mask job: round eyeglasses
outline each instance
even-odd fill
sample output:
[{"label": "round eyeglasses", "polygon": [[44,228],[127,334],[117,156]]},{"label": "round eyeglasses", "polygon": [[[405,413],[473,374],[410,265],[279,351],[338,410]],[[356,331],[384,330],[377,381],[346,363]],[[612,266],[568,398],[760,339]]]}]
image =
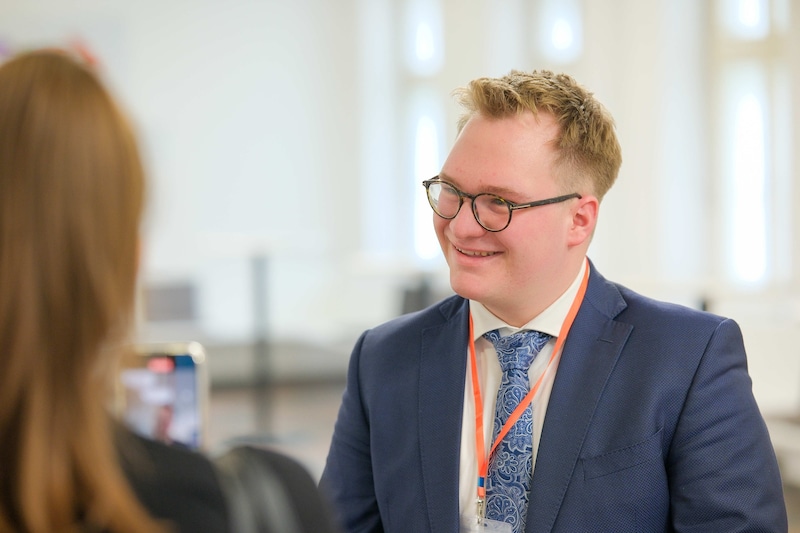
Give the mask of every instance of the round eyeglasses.
[{"label": "round eyeglasses", "polygon": [[465,198],[469,198],[472,202],[472,211],[477,223],[489,232],[498,232],[503,230],[510,224],[512,213],[515,210],[563,202],[573,198],[581,198],[580,194],[574,193],[522,204],[518,204],[491,193],[482,193],[474,195],[461,191],[453,185],[436,177],[432,179],[423,181],[422,185],[426,188],[428,200],[434,212],[439,216],[445,219],[454,219],[459,212]]}]

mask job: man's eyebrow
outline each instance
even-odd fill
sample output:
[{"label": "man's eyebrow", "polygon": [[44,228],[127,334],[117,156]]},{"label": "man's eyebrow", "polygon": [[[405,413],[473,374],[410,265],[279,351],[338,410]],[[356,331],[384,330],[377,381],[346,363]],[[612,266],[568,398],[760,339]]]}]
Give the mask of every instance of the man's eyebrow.
[{"label": "man's eyebrow", "polygon": [[457,187],[458,189],[463,190],[457,180],[443,172],[440,172],[436,177],[441,180],[445,181]]},{"label": "man's eyebrow", "polygon": [[[518,191],[513,190],[503,187],[489,185],[470,194],[490,193],[504,198],[515,197],[519,197]],[[453,184],[459,189],[463,190],[460,184],[455,179],[443,172],[439,172],[438,178]]]},{"label": "man's eyebrow", "polygon": [[511,197],[515,196],[519,196],[518,191],[513,190],[503,187],[491,186],[487,186],[483,192],[491,193],[504,198],[511,196]]}]

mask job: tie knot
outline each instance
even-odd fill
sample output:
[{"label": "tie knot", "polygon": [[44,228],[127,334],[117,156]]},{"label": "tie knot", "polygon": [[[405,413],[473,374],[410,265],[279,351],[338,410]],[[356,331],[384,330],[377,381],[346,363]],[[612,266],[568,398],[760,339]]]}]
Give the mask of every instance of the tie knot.
[{"label": "tie knot", "polygon": [[513,369],[518,369],[527,372],[535,358],[551,337],[549,334],[530,330],[521,331],[505,337],[501,337],[498,330],[491,330],[483,336],[494,345],[503,373]]}]

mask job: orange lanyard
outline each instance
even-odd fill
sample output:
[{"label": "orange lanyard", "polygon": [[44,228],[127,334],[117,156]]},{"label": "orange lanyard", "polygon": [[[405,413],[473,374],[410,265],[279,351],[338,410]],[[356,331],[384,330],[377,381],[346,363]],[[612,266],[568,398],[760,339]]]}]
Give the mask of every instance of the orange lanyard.
[{"label": "orange lanyard", "polygon": [[510,429],[516,422],[533,399],[550,367],[562,348],[577,313],[582,303],[588,283],[589,271],[589,266],[587,262],[583,279],[569,311],[564,321],[546,368],[527,395],[512,413],[500,431],[491,448],[490,453],[486,454],[484,441],[483,406],[477,368],[477,363],[472,316],[469,317],[469,342],[471,373],[474,397],[476,424],[476,452],[478,460],[478,519],[482,520],[484,511],[485,493],[485,480],[488,473],[489,460],[498,445]]}]

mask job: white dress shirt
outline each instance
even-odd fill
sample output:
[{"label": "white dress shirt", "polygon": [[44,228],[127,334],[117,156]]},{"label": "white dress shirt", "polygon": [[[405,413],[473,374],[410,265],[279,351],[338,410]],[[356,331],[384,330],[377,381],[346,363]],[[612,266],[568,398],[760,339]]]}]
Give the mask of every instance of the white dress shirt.
[{"label": "white dress shirt", "polygon": [[[528,371],[531,387],[544,375],[540,386],[533,400],[533,465],[535,469],[538,446],[550,395],[558,366],[560,353],[547,369],[559,333],[581,284],[587,265],[585,260],[579,272],[568,289],[544,311],[520,328],[510,326],[494,315],[480,303],[470,300],[470,311],[472,316],[478,376],[483,406],[484,443],[486,454],[491,450],[496,398],[502,377],[502,372],[494,345],[482,336],[489,331],[499,328],[501,336],[506,336],[521,330],[534,330],[546,333],[552,337],[535,359]],[[468,353],[462,428],[459,479],[459,497],[461,521],[474,520],[476,513],[478,462],[476,443],[475,402],[470,364],[470,357]]]}]

